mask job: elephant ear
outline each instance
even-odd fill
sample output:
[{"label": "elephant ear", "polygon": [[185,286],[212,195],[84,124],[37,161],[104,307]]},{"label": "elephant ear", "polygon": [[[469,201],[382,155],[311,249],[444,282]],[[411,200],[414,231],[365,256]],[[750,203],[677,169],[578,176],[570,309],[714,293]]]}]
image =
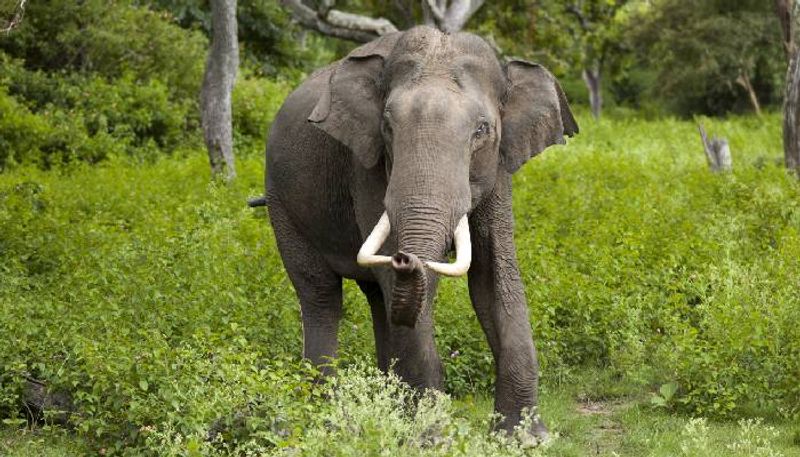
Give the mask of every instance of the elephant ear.
[{"label": "elephant ear", "polygon": [[570,109],[566,97],[557,80],[547,69],[540,65],[520,60],[511,60],[506,67],[508,86],[502,116],[501,155],[503,165],[510,173],[514,172],[528,160],[553,144],[565,144],[564,135],[571,137],[580,131]]},{"label": "elephant ear", "polygon": [[364,167],[371,168],[376,165],[384,148],[383,141],[380,130],[383,106],[383,97],[381,79],[385,61],[401,34],[397,32],[385,35],[354,50],[336,66],[330,74],[328,85],[308,119],[311,122],[350,149]]}]

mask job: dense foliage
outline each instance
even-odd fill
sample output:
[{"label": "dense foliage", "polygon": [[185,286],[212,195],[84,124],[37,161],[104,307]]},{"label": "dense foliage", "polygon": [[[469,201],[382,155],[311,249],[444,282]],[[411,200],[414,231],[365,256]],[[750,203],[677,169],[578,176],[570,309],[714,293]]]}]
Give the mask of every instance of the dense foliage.
[{"label": "dense foliage", "polygon": [[[200,30],[182,28],[171,12],[146,7],[132,1],[113,2],[95,1],[77,2],[53,1],[30,3],[24,24],[12,34],[0,39],[0,170],[22,163],[34,163],[44,168],[77,160],[92,163],[118,156],[129,156],[149,161],[159,155],[198,147],[200,140],[198,97],[208,41]],[[243,155],[256,150],[263,151],[263,141],[269,122],[291,87],[306,69],[319,64],[318,59],[331,60],[333,54],[324,48],[311,51],[318,38],[310,38],[307,52],[297,51],[294,56],[308,61],[296,67],[287,60],[260,60],[260,55],[282,49],[277,43],[273,47],[256,35],[250,38],[261,44],[241,71],[234,95],[234,120],[238,152]],[[283,77],[264,78],[264,65],[281,65]],[[274,26],[279,28],[285,19],[265,2],[262,9],[277,16]],[[272,16],[267,16],[263,22],[270,23]],[[243,49],[253,47],[244,42]]]},{"label": "dense foliage", "polygon": [[743,84],[745,79],[751,84],[759,103],[766,105],[779,105],[783,95],[783,82],[787,64],[783,51],[779,26],[772,1],[752,0],[729,1],[717,0],[695,1],[689,9],[682,0],[658,0],[651,9],[642,9],[631,28],[629,37],[636,52],[638,67],[649,67],[655,78],[653,87],[645,88],[645,98],[658,99],[670,110],[684,115],[693,113],[722,114],[732,111],[753,111]]},{"label": "dense foliage", "polygon": [[[75,165],[48,173],[27,167],[0,175],[0,376],[0,408],[4,418],[16,418],[25,377],[44,380],[73,397],[77,410],[70,420],[81,434],[95,439],[99,445],[156,449],[175,444],[164,437],[203,437],[218,419],[249,424],[226,440],[256,440],[264,446],[283,446],[300,441],[300,431],[328,405],[297,360],[302,345],[296,299],[282,268],[264,213],[244,208],[244,199],[261,191],[261,159],[242,160],[239,181],[228,188],[208,183],[204,155],[192,153],[188,158],[161,159],[154,165],[138,165],[119,158],[99,167]],[[565,382],[587,367],[601,367],[666,396],[659,406],[710,416],[781,414],[798,417],[800,354],[798,286],[796,278],[800,260],[800,185],[776,164],[780,149],[778,117],[712,122],[709,128],[730,137],[737,165],[733,175],[714,175],[707,172],[692,123],[673,121],[647,122],[624,118],[595,125],[583,119],[584,131],[568,147],[553,149],[526,166],[515,179],[518,249],[546,385]],[[438,345],[446,366],[448,392],[457,396],[489,392],[492,382],[492,359],[466,296],[465,281],[446,280],[439,290],[436,315]],[[371,357],[373,347],[368,308],[356,286],[346,284],[346,314],[340,330],[344,363]]]}]

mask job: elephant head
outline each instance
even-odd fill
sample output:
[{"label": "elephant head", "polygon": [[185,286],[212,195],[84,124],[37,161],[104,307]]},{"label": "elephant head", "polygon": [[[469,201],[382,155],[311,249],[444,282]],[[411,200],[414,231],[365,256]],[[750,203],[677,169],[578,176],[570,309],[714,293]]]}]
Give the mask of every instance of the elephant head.
[{"label": "elephant head", "polygon": [[[512,173],[533,156],[579,131],[558,81],[543,67],[516,59],[501,65],[491,47],[482,38],[466,33],[444,34],[431,27],[417,27],[411,30],[386,35],[350,53],[331,73],[327,92],[322,96],[308,119],[352,151],[357,166],[385,171],[388,183],[384,199],[385,212],[360,250],[358,261],[363,266],[390,265],[395,273],[392,297],[392,322],[413,327],[423,306],[432,299],[436,274],[462,276],[469,268],[471,252],[467,214],[492,190],[499,173]],[[398,250],[393,256],[375,255],[390,235]],[[451,245],[455,244],[456,258],[453,264],[442,263]]]}]

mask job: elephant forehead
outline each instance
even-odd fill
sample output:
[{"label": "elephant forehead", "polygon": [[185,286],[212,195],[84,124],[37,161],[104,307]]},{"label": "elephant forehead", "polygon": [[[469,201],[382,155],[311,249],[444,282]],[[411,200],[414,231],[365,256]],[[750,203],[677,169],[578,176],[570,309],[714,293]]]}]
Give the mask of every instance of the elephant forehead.
[{"label": "elephant forehead", "polygon": [[435,28],[422,26],[413,28],[409,30],[402,35],[395,46],[391,55],[390,60],[404,57],[413,56],[422,61],[433,60],[439,58],[448,54],[452,46],[451,40],[451,36],[444,34]]},{"label": "elephant forehead", "polygon": [[501,67],[491,47],[481,38],[468,33],[445,34],[431,27],[417,27],[403,34],[388,60],[387,71],[389,87],[393,88],[408,83],[419,84],[429,76],[444,77],[463,89],[466,82],[477,82],[482,90],[489,90],[499,95],[504,89],[504,79]]}]

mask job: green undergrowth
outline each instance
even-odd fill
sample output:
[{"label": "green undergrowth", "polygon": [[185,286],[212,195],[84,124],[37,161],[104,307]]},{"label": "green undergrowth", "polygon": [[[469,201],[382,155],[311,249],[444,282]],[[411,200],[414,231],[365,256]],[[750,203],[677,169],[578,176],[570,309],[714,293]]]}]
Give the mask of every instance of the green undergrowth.
[{"label": "green undergrowth", "polygon": [[[329,455],[335,442],[367,453],[376,442],[418,455],[480,455],[458,450],[459,442],[490,453],[513,453],[518,448],[488,436],[481,424],[490,420],[485,400],[473,405],[482,415],[459,428],[462,406],[492,393],[492,359],[468,300],[465,280],[442,280],[436,304],[437,344],[445,364],[447,397],[431,396],[428,413],[449,418],[429,438],[408,407],[386,434],[370,421],[369,414],[388,415],[394,397],[382,397],[387,381],[362,372],[342,380],[358,384],[369,402],[389,402],[356,419],[353,432],[341,423],[349,407],[337,411],[331,392],[312,382],[313,372],[298,360],[302,345],[297,301],[280,262],[265,211],[247,209],[244,199],[263,192],[263,159],[248,156],[238,162],[239,180],[228,186],[209,182],[207,161],[201,151],[190,151],[144,165],[114,154],[95,166],[72,162],[49,171],[21,165],[0,175],[0,416],[9,428],[24,424],[21,405],[26,379],[44,380],[53,391],[67,393],[75,404],[68,428],[89,449],[125,455],[196,455],[300,449],[307,455]],[[729,138],[735,162],[732,174],[709,173],[694,123],[674,120],[644,121],[624,115],[595,123],[582,115],[582,131],[568,146],[552,148],[527,164],[515,178],[516,239],[543,375],[543,402],[557,418],[559,405],[547,396],[583,380],[588,367],[604,373],[563,401],[602,402],[625,397],[632,406],[618,420],[633,425],[639,410],[656,430],[672,429],[678,453],[690,415],[724,421],[738,431],[737,419],[763,417],[771,423],[798,419],[800,364],[800,184],[781,167],[780,117],[769,114],[763,118],[704,119],[708,131]],[[343,369],[374,352],[368,306],[355,285],[347,281],[340,337]],[[729,450],[714,422],[705,433],[697,422],[687,434],[709,433],[709,448],[720,455]],[[590,428],[572,430],[576,455],[583,455]],[[656,450],[657,435],[647,438],[644,431],[629,444]],[[554,421],[554,432],[571,430],[567,422]],[[614,435],[614,442],[624,447],[629,439]],[[354,392],[353,408],[363,403]]]},{"label": "green undergrowth", "polygon": [[[584,395],[597,386],[592,378],[605,376],[603,372],[591,371],[583,373],[570,384],[544,385],[540,411],[552,431],[550,439],[536,448],[530,447],[518,434],[511,436],[489,432],[493,420],[491,399],[483,395],[455,399],[445,394],[430,392],[421,397],[394,377],[383,375],[359,362],[345,369],[330,384],[315,387],[318,394],[307,398],[304,405],[309,412],[300,433],[293,429],[284,412],[264,408],[265,402],[252,401],[247,409],[240,410],[212,426],[192,431],[181,431],[174,422],[142,427],[142,434],[148,454],[164,456],[229,455],[298,455],[351,456],[355,455],[480,456],[576,457],[590,455],[672,457],[783,457],[800,456],[800,429],[795,425],[754,418],[735,421],[719,421],[675,415],[651,408],[626,395],[593,401]],[[29,430],[0,428],[0,453],[12,457],[36,455],[65,457],[113,453],[104,446],[94,449],[87,438],[56,427],[45,426]],[[275,403],[288,398],[283,396],[270,400]],[[297,403],[291,402],[282,406],[299,407]],[[126,449],[133,455],[143,450]]]}]

